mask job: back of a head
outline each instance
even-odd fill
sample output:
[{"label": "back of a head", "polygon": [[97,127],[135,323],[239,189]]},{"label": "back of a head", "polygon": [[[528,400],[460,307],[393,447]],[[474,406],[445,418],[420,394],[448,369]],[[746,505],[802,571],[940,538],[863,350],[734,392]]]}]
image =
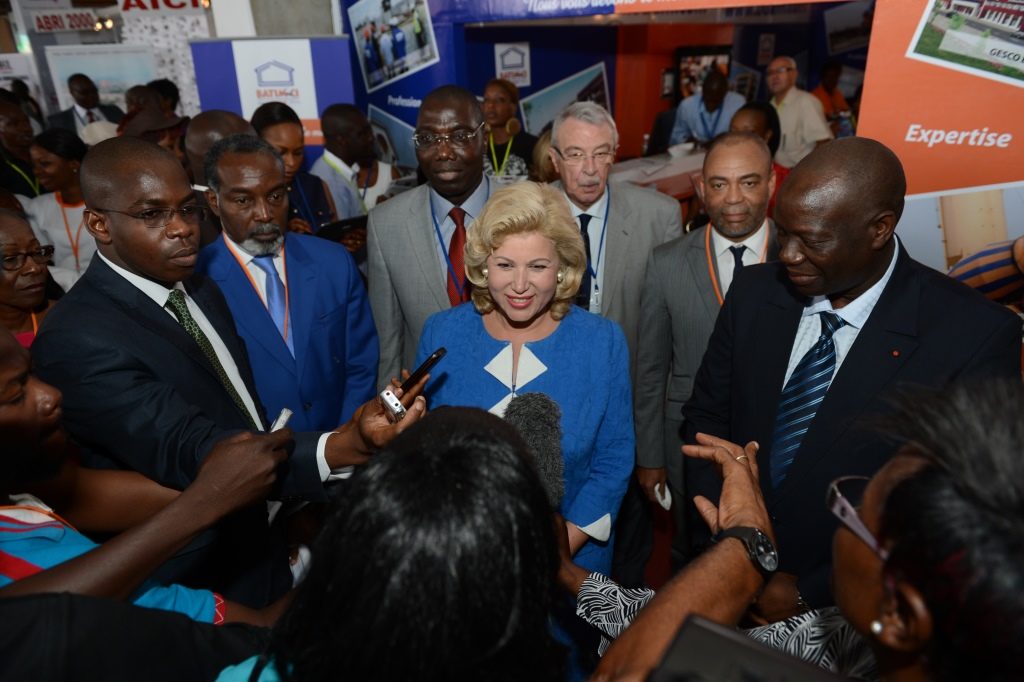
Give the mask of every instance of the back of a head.
[{"label": "back of a head", "polygon": [[167,102],[169,111],[176,109],[180,101],[180,94],[179,89],[174,82],[166,78],[161,78],[148,82],[146,86],[156,91],[161,99]]},{"label": "back of a head", "polygon": [[924,458],[925,465],[896,484],[886,497],[881,520],[881,541],[891,543],[885,573],[907,581],[922,594],[932,618],[932,636],[924,655],[933,680],[1020,680],[1020,656],[1024,633],[1024,495],[1024,388],[1018,380],[971,383],[932,393],[910,395],[889,422],[892,435],[907,442],[909,451]]},{"label": "back of a head", "polygon": [[203,168],[204,158],[211,147],[219,140],[238,134],[256,135],[253,127],[243,118],[236,113],[224,110],[206,110],[190,120],[186,129],[184,144],[190,167],[197,184],[206,184],[206,178]]},{"label": "back of a head", "polygon": [[906,191],[906,177],[900,160],[889,148],[877,141],[863,137],[850,137],[832,141],[816,148],[792,169],[779,191],[779,202],[783,202],[783,196],[791,191],[799,192],[808,187],[818,187],[830,182],[838,200],[866,215],[884,211],[893,211],[897,222],[902,214]]},{"label": "back of a head", "polygon": [[471,408],[440,408],[406,431],[357,474],[317,540],[311,571],[275,632],[273,652],[281,670],[290,665],[293,678],[307,681],[336,679],[339,670],[352,679],[401,680],[559,680],[559,649],[548,636],[547,615],[552,601],[557,554],[550,508],[525,446],[512,427],[492,415]]},{"label": "back of a head", "polygon": [[348,134],[365,116],[361,110],[354,105],[346,103],[336,103],[326,107],[321,116],[321,126],[325,136]]},{"label": "back of a head", "polygon": [[773,158],[774,158],[781,144],[781,125],[776,108],[768,102],[760,101],[751,101],[744,104],[737,112],[744,111],[751,111],[756,112],[762,116],[766,127],[772,133],[770,138],[767,143]]}]

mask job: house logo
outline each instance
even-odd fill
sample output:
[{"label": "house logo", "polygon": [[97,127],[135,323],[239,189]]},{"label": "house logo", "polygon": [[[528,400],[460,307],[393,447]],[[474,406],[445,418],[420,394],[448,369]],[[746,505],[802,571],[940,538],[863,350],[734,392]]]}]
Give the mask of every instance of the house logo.
[{"label": "house logo", "polygon": [[271,60],[260,65],[255,68],[258,87],[294,87],[294,68],[276,60]]},{"label": "house logo", "polygon": [[526,62],[526,54],[524,50],[513,46],[501,52],[499,58],[501,70],[521,70],[525,68]]}]

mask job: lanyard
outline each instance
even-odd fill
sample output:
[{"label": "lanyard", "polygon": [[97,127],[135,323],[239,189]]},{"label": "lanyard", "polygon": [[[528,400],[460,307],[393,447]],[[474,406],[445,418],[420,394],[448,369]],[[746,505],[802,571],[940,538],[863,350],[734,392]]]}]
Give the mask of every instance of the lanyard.
[{"label": "lanyard", "polygon": [[[226,245],[236,260],[263,304],[267,307],[266,297],[257,284],[243,259],[234,246],[228,239],[226,235],[222,231],[222,237]],[[285,294],[285,308],[284,329],[283,337],[286,342],[289,333],[290,315],[290,299],[288,285],[286,258],[286,253],[283,245],[280,251],[282,264],[284,292]]]},{"label": "lanyard", "polygon": [[499,166],[497,162],[497,156],[492,132],[489,136],[489,143],[492,162],[492,167],[496,176],[502,176],[507,165],[511,149],[511,145],[514,139],[514,135],[511,136],[507,143],[503,161]]},{"label": "lanyard", "polygon": [[85,223],[84,212],[83,214],[74,237],[72,236],[68,220],[66,214],[64,202],[60,192],[55,192],[55,200],[60,208],[66,232],[75,260],[75,266],[76,272],[80,272],[79,249],[80,238],[82,229]]},{"label": "lanyard", "polygon": [[709,141],[715,137],[714,132],[717,128],[719,122],[721,118],[724,107],[724,100],[719,106],[712,123],[709,129],[707,120],[704,113],[706,109],[705,109],[703,97],[702,96],[699,110],[699,114],[704,131],[706,136]]},{"label": "lanyard", "polygon": [[[431,216],[436,236],[445,260],[448,274],[455,286],[460,298],[463,298],[463,287],[459,277],[455,274],[449,253],[449,245],[445,243],[440,227],[440,223],[437,219],[433,203],[432,196],[427,200],[430,206]],[[490,193],[490,186],[489,179],[487,179],[487,196],[489,199]]]},{"label": "lanyard", "polygon": [[[353,187],[358,195],[359,192],[358,185],[349,179],[345,171],[341,168],[330,158],[325,154],[322,158],[337,174],[341,176],[343,180]],[[364,201],[366,191],[365,186],[362,195],[359,199],[362,210],[365,215],[368,211]],[[367,179],[367,186],[369,181],[369,173]]]},{"label": "lanyard", "polygon": [[597,258],[593,266],[588,258],[587,268],[590,275],[593,288],[595,292],[600,291],[598,280],[597,270],[599,270],[603,254],[603,248],[605,243],[606,231],[610,209],[610,185],[606,185],[607,202],[605,208],[605,215],[603,221],[601,234],[599,242]]},{"label": "lanyard", "polygon": [[36,197],[40,195],[40,186],[38,180],[28,175],[17,165],[5,157],[5,161],[7,165],[20,175],[28,184],[29,186],[34,192]]},{"label": "lanyard", "polygon": [[[711,246],[711,232],[713,228],[710,224],[706,227],[705,244],[705,250],[707,258],[708,271],[710,276],[714,293],[717,301],[720,306],[724,303],[724,297],[718,279],[714,265]],[[764,263],[766,259],[768,240],[769,235],[766,234],[764,244],[759,259],[758,263]]]},{"label": "lanyard", "polygon": [[[363,187],[360,194],[360,199],[363,204],[365,210],[365,200],[366,194],[370,185],[371,176],[373,172],[373,168],[368,168],[367,172]],[[377,167],[379,173],[379,164]]]}]

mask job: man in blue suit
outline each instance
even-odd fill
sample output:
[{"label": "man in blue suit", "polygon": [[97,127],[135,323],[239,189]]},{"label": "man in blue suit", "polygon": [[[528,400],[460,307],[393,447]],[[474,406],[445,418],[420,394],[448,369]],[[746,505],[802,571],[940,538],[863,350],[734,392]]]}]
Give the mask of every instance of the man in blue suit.
[{"label": "man in blue suit", "polygon": [[214,280],[223,292],[250,357],[258,394],[269,415],[276,415],[284,406],[295,412],[289,426],[298,431],[332,429],[348,421],[358,406],[374,395],[379,346],[366,292],[351,256],[343,246],[310,236],[285,232],[288,211],[287,188],[281,159],[270,145],[253,136],[236,135],[217,142],[206,155],[204,166],[209,187],[206,200],[223,225],[222,237],[203,249],[196,269]]}]

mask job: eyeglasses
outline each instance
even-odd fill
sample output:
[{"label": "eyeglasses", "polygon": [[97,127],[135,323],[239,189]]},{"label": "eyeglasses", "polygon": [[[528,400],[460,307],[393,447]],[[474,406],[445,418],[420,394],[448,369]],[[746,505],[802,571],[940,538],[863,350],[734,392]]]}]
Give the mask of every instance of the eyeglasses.
[{"label": "eyeglasses", "polygon": [[457,130],[451,133],[445,134],[438,134],[427,132],[417,132],[412,137],[415,146],[419,149],[424,149],[436,147],[443,143],[448,143],[451,147],[464,148],[469,146],[483,127],[484,122],[481,122],[477,127],[471,130]]},{"label": "eyeglasses", "polygon": [[95,208],[94,211],[108,213],[115,213],[127,216],[144,223],[146,227],[155,229],[167,227],[175,214],[180,214],[184,222],[191,224],[197,224],[205,218],[207,209],[194,205],[186,205],[179,209],[169,208],[150,208],[134,213],[111,209]]},{"label": "eyeglasses", "polygon": [[591,156],[579,150],[572,150],[568,152],[564,152],[556,147],[552,147],[568,166],[579,166],[586,163],[588,159],[592,159],[597,167],[610,164],[613,160],[615,152],[612,150],[595,152]]},{"label": "eyeglasses", "polygon": [[864,523],[859,514],[855,505],[859,505],[870,478],[865,476],[846,476],[835,479],[829,486],[826,501],[826,506],[839,520],[843,525],[866,544],[884,561],[889,557],[886,549],[881,547],[877,539]]},{"label": "eyeglasses", "polygon": [[779,67],[775,69],[770,69],[766,71],[767,75],[779,75],[795,70],[795,67]]},{"label": "eyeglasses", "polygon": [[19,271],[25,264],[27,258],[31,258],[37,265],[45,265],[49,264],[56,248],[51,245],[46,245],[34,250],[14,253],[5,255],[0,259],[0,267],[6,271]]}]

